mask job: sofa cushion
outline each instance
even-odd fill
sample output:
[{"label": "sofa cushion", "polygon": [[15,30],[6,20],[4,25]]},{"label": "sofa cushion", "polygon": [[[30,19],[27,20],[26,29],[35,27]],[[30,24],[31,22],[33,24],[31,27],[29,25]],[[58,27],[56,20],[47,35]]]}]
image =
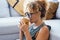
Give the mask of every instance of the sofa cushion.
[{"label": "sofa cushion", "polygon": [[0,40],[14,40],[19,38],[19,33],[17,33],[15,34],[4,35],[0,35]]},{"label": "sofa cushion", "polygon": [[0,18],[0,35],[5,35],[14,34],[19,32],[19,27],[18,29],[19,20],[22,18],[18,17],[10,17],[8,18]]},{"label": "sofa cushion", "polygon": [[60,26],[59,28],[60,24],[60,20],[46,20],[45,22],[46,24],[51,26],[50,36],[50,40],[60,40]]},{"label": "sofa cushion", "polygon": [[25,15],[23,11],[23,6],[24,0],[7,0],[8,2],[19,14],[24,16]]},{"label": "sofa cushion", "polygon": [[50,19],[54,17],[56,14],[57,13],[55,13],[58,7],[59,2],[49,2],[49,6],[47,7],[49,7],[47,11],[46,12],[46,16],[45,17],[46,19]]},{"label": "sofa cushion", "polygon": [[9,16],[14,17],[21,17],[21,16],[15,9],[10,6],[10,13],[11,15]]},{"label": "sofa cushion", "polygon": [[8,4],[6,0],[0,0],[0,18],[5,17],[10,17],[9,11]]}]

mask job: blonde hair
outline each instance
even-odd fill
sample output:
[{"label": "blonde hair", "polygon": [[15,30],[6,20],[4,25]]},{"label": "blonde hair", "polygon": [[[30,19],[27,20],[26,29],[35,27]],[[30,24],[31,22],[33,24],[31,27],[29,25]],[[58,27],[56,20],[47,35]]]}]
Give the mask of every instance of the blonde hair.
[{"label": "blonde hair", "polygon": [[25,0],[23,5],[23,9],[24,13],[28,11],[29,11],[26,7],[28,6],[26,5],[32,2],[36,1],[38,0]]},{"label": "blonde hair", "polygon": [[46,2],[44,1],[35,1],[31,2],[26,5],[26,10],[28,10],[24,12],[29,12],[31,9],[33,12],[37,12],[40,11],[41,13],[41,18],[45,16],[46,10]]}]

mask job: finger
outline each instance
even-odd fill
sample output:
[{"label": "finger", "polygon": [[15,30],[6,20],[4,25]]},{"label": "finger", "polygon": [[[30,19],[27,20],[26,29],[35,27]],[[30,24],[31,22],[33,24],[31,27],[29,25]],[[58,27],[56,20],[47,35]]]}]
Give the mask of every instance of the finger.
[{"label": "finger", "polygon": [[20,25],[20,26],[24,25],[24,24],[21,20]]}]

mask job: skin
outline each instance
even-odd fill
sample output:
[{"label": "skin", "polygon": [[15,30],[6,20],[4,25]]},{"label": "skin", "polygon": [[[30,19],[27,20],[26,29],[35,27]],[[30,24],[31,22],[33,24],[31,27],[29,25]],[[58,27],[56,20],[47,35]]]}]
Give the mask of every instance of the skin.
[{"label": "skin", "polygon": [[[20,25],[20,40],[22,40],[23,37],[23,33],[25,35],[26,39],[27,40],[32,40],[32,38],[29,31],[28,30],[28,25],[26,24],[21,20]],[[40,11],[36,12],[32,11],[34,10],[28,10],[32,13],[35,13],[31,15],[31,18],[29,18],[31,23],[35,23],[36,26],[38,26],[42,24],[43,22],[42,18],[40,17],[42,13]],[[39,31],[39,32],[36,33],[36,40],[48,40],[49,34],[49,28],[48,30],[47,26],[43,26]]]},{"label": "skin", "polygon": [[38,0],[41,1],[48,1],[46,0]]}]

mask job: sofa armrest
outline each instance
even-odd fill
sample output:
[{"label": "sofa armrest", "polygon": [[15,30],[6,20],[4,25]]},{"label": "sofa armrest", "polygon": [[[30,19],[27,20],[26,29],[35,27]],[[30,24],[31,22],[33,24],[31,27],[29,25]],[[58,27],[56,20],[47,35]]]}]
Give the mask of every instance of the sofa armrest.
[{"label": "sofa armrest", "polygon": [[19,20],[22,18],[18,17],[11,17],[7,18],[0,18],[0,33],[1,35],[5,34],[3,35],[9,34],[13,34],[14,32],[14,34],[19,32],[19,27],[18,29]]}]

